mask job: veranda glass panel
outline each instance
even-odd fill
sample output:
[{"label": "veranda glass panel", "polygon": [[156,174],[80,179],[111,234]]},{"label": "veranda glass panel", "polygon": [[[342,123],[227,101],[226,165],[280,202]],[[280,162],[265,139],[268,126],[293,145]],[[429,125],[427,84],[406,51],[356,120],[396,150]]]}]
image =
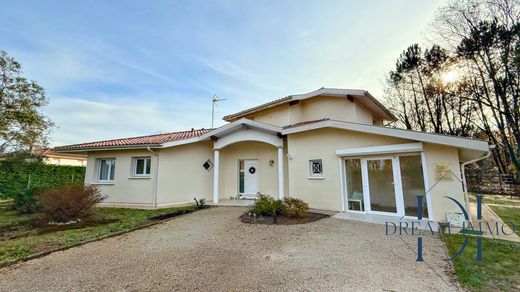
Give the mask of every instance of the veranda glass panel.
[{"label": "veranda glass panel", "polygon": [[388,212],[393,213],[397,212],[395,196],[394,182],[394,178],[392,164],[392,159],[378,159],[376,160],[367,160],[367,164],[370,198],[370,206],[372,211]]},{"label": "veranda glass panel", "polygon": [[363,188],[362,180],[361,163],[360,159],[348,159],[345,161],[346,177],[347,201],[348,210],[364,211],[364,207]]},{"label": "veranda glass panel", "polygon": [[399,157],[400,166],[404,200],[405,210],[405,215],[417,217],[417,196],[423,196],[423,217],[428,217],[427,204],[425,194],[424,178],[423,174],[421,158],[419,154],[412,156],[403,156]]}]

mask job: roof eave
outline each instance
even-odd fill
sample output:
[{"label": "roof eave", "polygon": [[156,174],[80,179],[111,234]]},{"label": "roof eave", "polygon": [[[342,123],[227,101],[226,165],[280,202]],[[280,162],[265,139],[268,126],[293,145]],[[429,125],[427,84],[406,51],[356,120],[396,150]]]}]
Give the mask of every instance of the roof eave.
[{"label": "roof eave", "polygon": [[119,150],[140,149],[145,149],[149,147],[152,148],[161,148],[162,144],[141,144],[139,145],[117,146],[92,147],[70,148],[62,148],[64,149],[55,148],[53,149],[57,152],[81,152],[102,151],[110,151]]},{"label": "roof eave", "polygon": [[359,132],[363,132],[378,135],[397,137],[410,140],[414,140],[432,144],[436,144],[484,152],[489,151],[489,145],[487,141],[467,138],[463,137],[457,137],[419,132],[402,129],[379,126],[361,124],[355,123],[331,120],[327,120],[311,124],[285,129],[282,132],[283,135],[288,135],[306,131],[329,127],[342,129]]}]

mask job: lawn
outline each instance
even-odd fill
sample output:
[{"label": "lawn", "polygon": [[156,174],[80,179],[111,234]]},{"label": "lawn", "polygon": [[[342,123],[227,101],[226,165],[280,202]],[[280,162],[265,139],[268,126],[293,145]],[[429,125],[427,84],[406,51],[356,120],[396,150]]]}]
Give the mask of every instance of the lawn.
[{"label": "lawn", "polygon": [[[505,205],[520,206],[520,197],[516,196],[510,197],[512,196],[500,195],[483,194],[483,203],[490,204]],[[476,196],[474,193],[470,193],[469,198],[470,202],[476,202]]]},{"label": "lawn", "polygon": [[[515,230],[515,233],[520,236],[520,208],[516,207],[494,206],[490,206],[493,211],[507,224],[509,225],[511,229]],[[511,221],[513,225],[514,223],[514,229],[511,225]]]},{"label": "lawn", "polygon": [[[457,279],[465,286],[473,291],[518,291],[520,288],[520,263],[519,259],[520,253],[520,243],[500,240],[487,239],[483,239],[482,254],[484,259],[480,262],[476,262],[476,238],[473,237],[462,254],[457,258],[453,262]],[[463,235],[444,235],[443,239],[447,246],[450,255],[454,255],[461,246],[464,239]]]},{"label": "lawn", "polygon": [[152,217],[178,212],[189,212],[194,211],[195,207],[184,207],[153,210],[114,208],[95,208],[90,219],[74,224],[57,226],[53,225],[42,225],[39,221],[39,214],[21,215],[11,210],[11,201],[0,201],[0,265],[15,260],[21,259],[36,253],[43,252],[57,248],[75,245],[83,241],[99,238],[115,233],[132,229],[159,220]]}]

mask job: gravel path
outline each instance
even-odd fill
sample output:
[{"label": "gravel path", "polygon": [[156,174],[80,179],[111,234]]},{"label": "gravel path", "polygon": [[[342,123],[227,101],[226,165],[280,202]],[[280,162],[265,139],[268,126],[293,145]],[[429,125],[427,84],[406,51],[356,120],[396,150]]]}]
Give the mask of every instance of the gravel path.
[{"label": "gravel path", "polygon": [[281,226],[266,226],[242,224],[237,218],[245,209],[238,207],[216,207],[183,216],[153,227],[56,253],[0,270],[0,290],[11,291],[107,291],[134,291],[138,290],[171,291],[201,290],[206,291],[285,291],[289,290],[312,291],[426,291],[448,291],[457,289],[446,274],[445,252],[441,241],[436,237],[424,238],[424,258],[427,264],[415,262],[415,241],[408,242],[410,249],[398,236],[384,236],[384,226],[330,218],[303,225]]}]

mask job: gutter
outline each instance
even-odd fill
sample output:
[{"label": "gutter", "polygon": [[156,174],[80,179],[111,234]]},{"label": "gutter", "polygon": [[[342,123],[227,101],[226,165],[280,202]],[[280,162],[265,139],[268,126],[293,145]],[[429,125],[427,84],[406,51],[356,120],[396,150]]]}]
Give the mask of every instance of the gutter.
[{"label": "gutter", "polygon": [[[467,183],[465,173],[465,166],[469,164],[473,163],[489,158],[491,155],[491,150],[495,148],[497,146],[495,145],[490,145],[488,150],[485,155],[479,158],[465,162],[461,164],[462,179],[463,181],[464,193],[466,208],[466,209],[470,214],[469,201],[469,197]],[[469,220],[473,226],[473,222],[471,214]]]},{"label": "gutter", "polygon": [[155,208],[157,207],[157,190],[158,180],[159,160],[159,156],[155,151],[151,150],[150,146],[149,147],[148,145],[146,149],[156,157],[155,174],[153,180],[154,178],[153,185],[153,198],[152,207]]}]

